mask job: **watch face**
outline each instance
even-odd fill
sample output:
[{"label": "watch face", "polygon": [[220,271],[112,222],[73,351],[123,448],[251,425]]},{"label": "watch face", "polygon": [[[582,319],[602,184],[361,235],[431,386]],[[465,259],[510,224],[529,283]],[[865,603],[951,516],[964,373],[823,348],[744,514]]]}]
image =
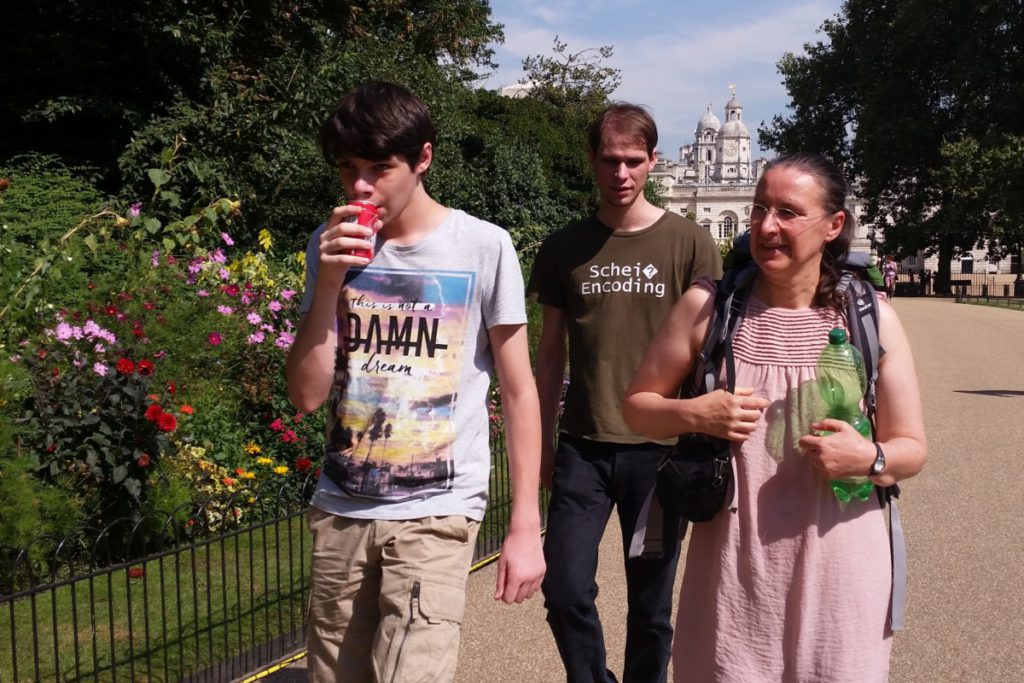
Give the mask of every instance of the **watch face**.
[{"label": "watch face", "polygon": [[882,473],[885,467],[885,456],[879,447],[878,449],[876,458],[871,467],[871,475],[874,476]]}]

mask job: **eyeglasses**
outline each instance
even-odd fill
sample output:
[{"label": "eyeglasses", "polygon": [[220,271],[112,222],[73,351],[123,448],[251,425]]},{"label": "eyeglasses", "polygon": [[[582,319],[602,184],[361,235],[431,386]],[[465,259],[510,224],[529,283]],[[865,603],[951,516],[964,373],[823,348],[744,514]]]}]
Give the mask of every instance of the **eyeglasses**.
[{"label": "eyeglasses", "polygon": [[763,222],[770,213],[775,213],[777,224],[783,227],[790,227],[798,224],[802,221],[813,220],[829,215],[828,213],[821,214],[816,216],[810,216],[801,214],[789,208],[769,208],[759,204],[753,203],[750,212],[750,222],[759,224]]}]

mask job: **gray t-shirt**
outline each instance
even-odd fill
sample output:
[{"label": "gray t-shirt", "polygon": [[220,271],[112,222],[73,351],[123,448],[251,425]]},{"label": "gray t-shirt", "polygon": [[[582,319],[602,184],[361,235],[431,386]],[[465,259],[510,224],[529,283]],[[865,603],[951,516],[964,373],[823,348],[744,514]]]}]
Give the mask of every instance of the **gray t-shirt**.
[{"label": "gray t-shirt", "polygon": [[[339,303],[339,344],[338,365],[327,408],[325,461],[312,504],[324,511],[351,518],[396,520],[455,514],[482,520],[486,504],[490,464],[487,396],[493,363],[487,330],[496,325],[526,323],[523,278],[511,239],[506,231],[454,209],[439,227],[413,246],[395,246],[378,238],[375,257],[369,267],[350,269]],[[307,282],[300,313],[305,313],[311,305],[318,265],[321,224],[307,246]]]}]

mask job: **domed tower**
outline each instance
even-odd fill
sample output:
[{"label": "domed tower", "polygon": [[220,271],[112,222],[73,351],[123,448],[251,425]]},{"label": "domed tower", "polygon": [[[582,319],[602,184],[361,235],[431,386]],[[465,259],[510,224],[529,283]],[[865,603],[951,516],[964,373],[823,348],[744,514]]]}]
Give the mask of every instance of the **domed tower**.
[{"label": "domed tower", "polygon": [[726,122],[720,126],[717,138],[717,163],[713,172],[713,178],[719,182],[751,182],[753,178],[751,170],[751,145],[750,134],[742,120],[742,104],[736,99],[735,86],[731,86],[732,96],[725,108]]},{"label": "domed tower", "polygon": [[722,124],[712,111],[710,103],[706,112],[699,121],[695,133],[695,163],[697,170],[697,180],[701,183],[711,182],[719,152],[717,145],[719,130]]}]

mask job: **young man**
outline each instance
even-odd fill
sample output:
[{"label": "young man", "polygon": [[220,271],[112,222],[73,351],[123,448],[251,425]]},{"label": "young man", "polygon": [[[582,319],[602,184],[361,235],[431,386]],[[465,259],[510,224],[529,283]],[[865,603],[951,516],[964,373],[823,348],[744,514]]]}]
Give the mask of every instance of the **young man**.
[{"label": "young man", "polygon": [[[372,82],[347,93],[321,129],[323,154],[337,165],[345,196],[377,205],[381,229],[374,240],[370,229],[348,221],[361,212],[357,206],[339,206],[309,240],[303,316],[286,365],[290,399],[305,413],[328,401],[325,460],[308,519],[314,537],[308,643],[310,677],[316,681],[450,681],[454,675],[467,576],[479,523],[484,514],[490,469],[486,403],[492,359],[500,380],[513,489],[510,530],[501,555],[495,599],[521,603],[538,589],[544,572],[537,497],[540,443],[538,401],[528,358],[521,270],[508,232],[438,203],[426,193],[423,181],[432,161],[435,132],[424,104],[401,86]],[[351,254],[353,248],[374,250],[372,260]]]},{"label": "young man", "polygon": [[[654,484],[657,466],[670,442],[654,443],[626,427],[621,414],[622,398],[648,344],[672,306],[697,276],[721,276],[721,256],[709,233],[691,221],[657,208],[644,197],[644,186],[656,159],[657,130],[649,112],[635,105],[615,104],[604,111],[589,129],[589,155],[601,198],[597,213],[550,236],[539,249],[527,291],[543,305],[543,325],[536,370],[543,426],[542,479],[552,490],[544,552],[548,570],[543,586],[549,621],[570,682],[616,681],[607,667],[603,634],[594,601],[598,591],[595,579],[598,547],[613,506],[618,508],[625,557],[642,502]],[[667,519],[664,530],[667,546],[661,559],[625,559],[628,605],[624,682],[665,681],[670,652],[672,591],[679,550],[677,519]],[[560,421],[558,413],[566,361],[567,337],[570,380]],[[553,439],[557,421],[559,434],[556,452]]]}]

